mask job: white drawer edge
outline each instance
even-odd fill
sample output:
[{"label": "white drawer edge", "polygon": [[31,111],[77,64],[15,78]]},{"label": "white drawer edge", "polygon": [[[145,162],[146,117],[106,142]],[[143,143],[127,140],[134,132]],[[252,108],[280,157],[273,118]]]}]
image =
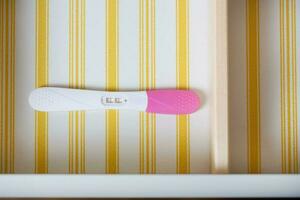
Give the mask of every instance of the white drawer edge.
[{"label": "white drawer edge", "polygon": [[0,175],[0,196],[3,197],[273,197],[288,196],[293,197],[300,196],[300,192],[299,188],[300,182],[300,175],[51,175]]}]

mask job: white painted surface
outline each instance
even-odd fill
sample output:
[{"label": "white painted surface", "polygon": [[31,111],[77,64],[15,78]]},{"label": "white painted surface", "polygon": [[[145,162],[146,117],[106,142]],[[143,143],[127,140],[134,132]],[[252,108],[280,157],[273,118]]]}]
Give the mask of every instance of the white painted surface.
[{"label": "white painted surface", "polygon": [[[119,64],[119,91],[137,90],[139,87],[139,42],[139,0],[131,0],[129,6],[127,1],[119,1]],[[139,172],[139,131],[140,127],[138,126],[139,122],[139,111],[124,110],[119,113],[119,173],[135,173]]]},{"label": "white painted surface", "polygon": [[[260,2],[260,68],[261,66],[260,72],[261,76],[260,80],[261,88],[261,128],[261,141],[263,145],[261,146],[262,166],[262,173],[280,173],[282,169],[281,162],[281,147],[281,136],[281,130],[280,85],[280,43],[274,41],[280,41],[280,23],[269,23],[280,21],[280,1],[269,0]],[[270,37],[270,32],[272,32],[272,37]]]},{"label": "white painted surface", "polygon": [[288,197],[300,197],[300,192],[299,188],[300,182],[300,175],[0,175],[0,196],[3,197]]},{"label": "white painted surface", "polygon": [[[190,50],[189,54],[190,62],[190,83],[191,89],[195,89],[200,96],[203,105],[201,105],[201,112],[197,112],[191,115],[190,116],[190,139],[191,159],[190,163],[191,173],[209,173],[211,169],[211,153],[212,115],[211,117],[212,109],[212,83],[211,79],[212,75],[212,67],[207,67],[212,65],[211,58],[213,46],[212,43],[212,37],[211,32],[213,20],[211,16],[212,1],[207,1],[191,0],[190,3],[190,39]],[[201,12],[198,12],[199,8],[202,8]],[[206,20],[198,20],[200,19],[208,19]],[[203,37],[199,37],[199,35],[203,35]]]},{"label": "white painted surface", "polygon": [[[176,1],[170,0],[164,0],[162,1],[156,1],[156,22],[156,88],[175,88],[176,86],[176,66]],[[156,115],[156,137],[157,153],[156,155],[157,173],[176,173],[176,116],[166,115]]]},{"label": "white painted surface", "polygon": [[[105,31],[103,31],[106,21],[105,17],[106,15],[105,9],[106,1],[104,0],[87,0],[86,3],[86,88],[90,89],[101,90],[105,90],[106,51],[105,38]],[[103,110],[98,112],[86,112],[86,145],[85,143],[86,151],[86,173],[105,173],[105,134],[106,136],[105,127],[105,111]]]},{"label": "white painted surface", "polygon": [[35,0],[29,0],[27,1],[19,1],[16,4],[16,57],[17,55],[16,64],[16,73],[15,77],[16,83],[15,82],[16,92],[15,103],[16,108],[15,137],[15,173],[30,173],[34,172],[35,163],[34,158],[35,137],[34,132],[34,111],[30,107],[27,100],[30,93],[35,88],[35,71],[34,73],[35,65],[35,8]]},{"label": "white painted surface", "polygon": [[[49,86],[61,86],[68,87],[69,71],[69,49],[68,51],[69,43],[69,37],[68,39],[69,27],[68,25],[69,21],[68,17],[69,15],[69,9],[67,9],[68,4],[68,0],[63,0],[59,1],[49,1],[50,5],[49,14],[49,26],[51,30],[51,34],[49,36]],[[68,144],[68,131],[69,126],[68,121],[68,112],[58,112],[54,113],[48,113],[48,123],[49,127],[48,136],[48,161],[49,165],[48,170],[49,173],[64,173],[68,172]],[[51,27],[59,27],[54,29]]]}]

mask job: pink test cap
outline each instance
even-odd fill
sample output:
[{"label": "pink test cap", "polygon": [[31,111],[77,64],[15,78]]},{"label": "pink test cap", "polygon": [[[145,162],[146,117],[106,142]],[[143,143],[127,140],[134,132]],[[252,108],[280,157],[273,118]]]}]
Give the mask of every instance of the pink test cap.
[{"label": "pink test cap", "polygon": [[168,89],[165,89],[161,90],[151,90],[147,91],[148,101],[146,112],[154,113],[169,114],[190,114],[198,110],[200,106],[200,100],[198,96],[194,91],[190,90],[184,90]]}]

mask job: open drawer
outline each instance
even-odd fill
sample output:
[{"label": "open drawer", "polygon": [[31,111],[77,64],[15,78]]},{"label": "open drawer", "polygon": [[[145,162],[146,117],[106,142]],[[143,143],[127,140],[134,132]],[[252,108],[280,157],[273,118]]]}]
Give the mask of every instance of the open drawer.
[{"label": "open drawer", "polygon": [[[218,0],[136,0],[132,1],[120,0],[14,0],[2,1],[0,6],[1,82],[1,106],[0,171],[9,175],[2,175],[1,183],[9,182],[1,192],[5,196],[70,196],[74,195],[87,196],[184,196],[232,196],[234,187],[230,188],[226,184],[232,184],[238,188],[241,183],[248,184],[250,188],[242,190],[249,195],[256,193],[262,180],[278,183],[270,186],[270,190],[257,192],[256,195],[271,195],[281,182],[283,191],[276,191],[278,195],[300,195],[295,186],[300,181],[298,176],[293,176],[207,175],[202,174],[252,173],[297,173],[299,169],[298,162],[299,156],[298,139],[299,118],[299,64],[297,66],[299,41],[298,1]],[[54,113],[35,112],[28,104],[28,96],[33,89],[45,86],[53,86],[102,90],[136,90],[170,88],[193,89],[201,96],[202,108],[194,114],[178,116],[140,113],[133,111],[58,112]],[[202,181],[217,184],[216,188],[226,188],[218,194],[200,187],[191,186]],[[91,188],[83,187],[84,192],[79,194],[68,185],[74,181],[73,189],[81,187],[81,183],[93,183],[96,187]],[[29,178],[33,181],[26,189],[13,192],[13,185],[23,185]],[[143,184],[147,187],[138,194],[126,187],[126,179],[130,188]],[[56,181],[61,182],[54,192],[50,189]],[[173,180],[165,190],[160,189],[168,180]],[[155,193],[151,193],[150,182],[157,183],[152,188]],[[33,192],[35,187],[41,187],[40,193]],[[126,189],[114,195],[121,187]],[[149,176],[139,174],[159,174]],[[174,174],[192,174],[178,176]],[[176,187],[182,187],[176,193]],[[111,176],[103,174],[120,174]],[[70,174],[85,174],[80,176]]]}]

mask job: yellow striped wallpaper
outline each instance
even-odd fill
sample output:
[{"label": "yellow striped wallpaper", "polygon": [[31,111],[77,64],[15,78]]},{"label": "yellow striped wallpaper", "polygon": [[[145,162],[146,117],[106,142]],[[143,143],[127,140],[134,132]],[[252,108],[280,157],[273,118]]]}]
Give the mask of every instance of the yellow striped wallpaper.
[{"label": "yellow striped wallpaper", "polygon": [[247,3],[246,14],[247,12],[247,31],[246,29],[247,35],[247,92],[247,121],[248,143],[248,171],[251,173],[260,173],[260,161],[261,157],[260,148],[260,66],[259,59],[260,55],[259,42],[259,0],[248,0]]},{"label": "yellow striped wallpaper", "polygon": [[[114,91],[118,90],[119,62],[119,29],[118,31],[119,23],[119,0],[106,0],[106,54],[106,90],[110,91]],[[119,173],[119,111],[113,110],[107,110],[106,113],[106,173]]]},{"label": "yellow striped wallpaper", "polygon": [[15,131],[14,127],[15,121],[15,81],[15,1],[1,0],[0,3],[0,46],[0,65],[1,71],[0,80],[1,78],[0,93],[1,112],[0,119],[0,172],[5,173],[14,173],[14,167],[15,141],[14,143]]},{"label": "yellow striped wallpaper", "polygon": [[[211,167],[210,148],[212,82],[206,83],[207,77],[211,72],[211,59],[209,55],[212,51],[210,0],[60,0],[27,0],[26,4],[21,0],[0,0],[0,173],[135,173],[139,174],[172,173],[184,174],[191,173],[208,173]],[[300,70],[299,66],[300,30],[300,0],[229,0],[229,67],[230,173],[299,173],[299,114]],[[107,110],[108,111],[56,113],[34,112],[29,106],[27,101],[29,93],[35,88],[44,86],[56,86],[114,91],[123,90],[139,90],[163,88],[195,89],[203,94],[203,107],[196,114],[175,116],[148,114],[144,112]],[[59,10],[55,7],[61,4]]]},{"label": "yellow striped wallpaper", "polygon": [[[36,60],[35,81],[35,87],[40,87],[47,86],[48,82],[48,69],[49,43],[48,39],[49,29],[49,0],[42,0],[40,1],[36,1],[36,57],[35,55]],[[35,173],[48,173],[48,113],[42,112],[36,112],[35,115]]]},{"label": "yellow striped wallpaper", "polygon": [[[155,58],[156,54],[155,49],[155,0],[140,0],[139,3],[139,32],[140,42],[139,52],[140,58],[140,71],[139,78],[140,90],[150,89],[154,89],[156,80],[155,73],[156,63]],[[140,145],[139,149],[140,157],[140,173],[156,173],[156,115],[147,113],[141,112],[139,118],[140,122],[139,126],[140,130]]]},{"label": "yellow striped wallpaper", "polygon": [[[189,0],[176,0],[176,32],[177,36],[176,41],[176,77],[176,85],[178,89],[189,89]],[[190,173],[190,135],[190,122],[189,115],[181,115],[177,116],[176,123],[177,130],[176,131],[177,142],[176,146],[177,150],[176,154],[177,158],[177,173]]]},{"label": "yellow striped wallpaper", "polygon": [[298,112],[297,108],[299,103],[297,96],[297,71],[299,71],[299,66],[297,67],[296,50],[296,0],[288,1],[280,1],[280,2],[280,63],[280,75],[281,107],[281,135],[282,173],[297,173],[299,169],[298,164],[298,128],[299,124],[298,119]]},{"label": "yellow striped wallpaper", "polygon": [[[298,117],[299,101],[298,97],[299,89],[299,67],[297,53],[299,46],[298,39],[300,32],[296,29],[299,24],[297,16],[297,7],[299,11],[300,0],[281,0],[269,1],[251,0],[239,1],[231,0],[229,3],[229,56],[229,64],[231,71],[229,76],[231,92],[229,97],[232,125],[230,134],[231,146],[230,153],[231,171],[242,173],[298,173],[299,169],[298,160],[299,159],[298,136],[299,121]],[[237,125],[233,125],[236,121]]]},{"label": "yellow striped wallpaper", "polygon": [[[69,33],[69,87],[74,88],[78,88],[83,89],[85,86],[85,0],[69,0],[69,26],[70,24]],[[69,173],[85,173],[85,112],[79,111],[81,112],[69,112]]]}]

